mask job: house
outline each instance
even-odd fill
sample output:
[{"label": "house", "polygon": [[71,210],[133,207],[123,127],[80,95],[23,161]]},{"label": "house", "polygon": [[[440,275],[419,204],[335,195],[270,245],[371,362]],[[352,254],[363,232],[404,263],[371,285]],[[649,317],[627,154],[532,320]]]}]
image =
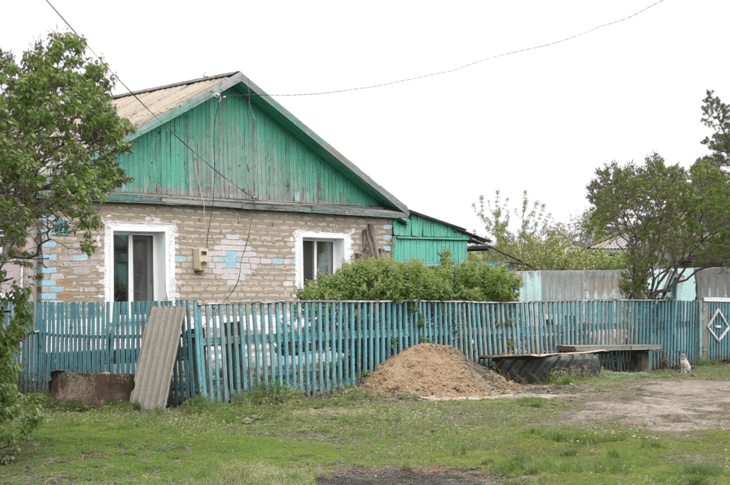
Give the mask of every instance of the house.
[{"label": "house", "polygon": [[398,261],[407,261],[413,259],[418,259],[429,265],[437,265],[440,261],[440,255],[445,249],[449,249],[453,261],[458,263],[466,259],[468,244],[485,245],[490,240],[469,232],[462,228],[411,210],[408,220],[395,220],[393,231],[393,258]]},{"label": "house", "polygon": [[96,252],[89,257],[80,251],[80,241],[73,235],[59,235],[44,246],[37,297],[43,301],[120,301],[189,299],[204,302],[293,299],[297,288],[320,273],[331,273],[353,257],[393,255],[394,231],[397,227],[396,251],[407,254],[407,231],[419,224],[443,225],[439,238],[464,244],[475,237],[458,228],[418,215],[412,220],[408,208],[238,71],[115,96],[117,112],[137,126],[132,153],[119,156],[118,163],[133,180],[108,196],[110,200],[99,209],[105,227],[95,235]]},{"label": "house", "polygon": [[625,238],[621,234],[616,236],[612,236],[606,237],[598,241],[593,243],[586,248],[589,249],[599,249],[604,251],[610,254],[618,254],[625,250],[628,244]]}]

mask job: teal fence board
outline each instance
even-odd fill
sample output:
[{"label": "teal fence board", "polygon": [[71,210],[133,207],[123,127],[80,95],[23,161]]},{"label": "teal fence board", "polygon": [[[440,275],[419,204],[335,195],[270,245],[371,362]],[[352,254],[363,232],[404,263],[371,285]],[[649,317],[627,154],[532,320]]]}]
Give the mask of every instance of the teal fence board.
[{"label": "teal fence board", "polygon": [[[530,302],[489,303],[475,302],[264,302],[231,303],[201,306],[194,302],[176,302],[187,309],[171,385],[171,399],[177,403],[199,394],[223,402],[261,383],[277,382],[309,393],[329,391],[342,385],[358,383],[364,372],[372,372],[381,362],[415,344],[430,342],[456,347],[474,362],[484,355],[556,352],[559,344],[663,344],[663,351],[650,351],[650,368],[678,365],[680,352],[686,352],[690,359],[730,359],[729,301],[610,301]],[[47,392],[51,371],[135,373],[144,328],[151,306],[174,304],[169,302],[137,303],[40,303],[35,306],[35,326],[22,343],[17,358],[23,366],[19,379],[23,392]],[[601,356],[604,369],[626,370],[629,356],[613,352]]]}]

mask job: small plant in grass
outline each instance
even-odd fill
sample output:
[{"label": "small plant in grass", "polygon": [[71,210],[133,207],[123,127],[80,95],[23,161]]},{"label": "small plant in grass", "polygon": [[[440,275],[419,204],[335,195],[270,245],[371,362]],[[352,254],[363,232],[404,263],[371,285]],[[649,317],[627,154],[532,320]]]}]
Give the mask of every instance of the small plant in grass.
[{"label": "small plant in grass", "polygon": [[607,430],[601,430],[587,431],[583,429],[565,428],[558,428],[554,429],[548,428],[532,427],[527,430],[527,435],[536,435],[548,440],[556,442],[579,443],[590,445],[625,441],[629,436],[623,431]]},{"label": "small plant in grass", "polygon": [[537,408],[544,406],[546,400],[542,398],[530,397],[526,397],[522,398],[518,398],[514,400],[519,406],[523,406]]},{"label": "small plant in grass", "polygon": [[546,384],[559,385],[568,385],[577,379],[584,378],[584,373],[581,369],[573,368],[567,371],[563,370],[555,370],[551,371],[547,377],[542,381]]},{"label": "small plant in grass", "polygon": [[44,407],[49,410],[67,412],[75,412],[82,413],[87,412],[93,408],[85,404],[68,401],[61,401],[49,400],[47,404]]},{"label": "small plant in grass", "polygon": [[609,448],[606,450],[607,456],[608,458],[617,459],[621,458],[621,453],[618,449],[614,448]]},{"label": "small plant in grass", "polygon": [[693,362],[692,361],[692,366],[697,367],[716,367],[726,365],[728,364],[722,362],[722,361],[717,360],[705,359],[700,359]]},{"label": "small plant in grass", "polygon": [[[293,484],[316,484],[316,478],[313,470],[285,467],[273,465],[260,460],[253,462],[235,460],[221,466],[213,477],[205,478],[204,483],[211,485],[227,485],[231,483],[244,483],[248,485]],[[187,483],[200,483],[200,480],[192,480]]]},{"label": "small plant in grass", "polygon": [[250,390],[237,397],[237,400],[247,401],[256,406],[267,405],[275,405],[282,404],[297,398],[301,398],[301,392],[290,388],[282,384],[277,380],[271,381],[260,381]]},{"label": "small plant in grass", "polygon": [[663,448],[663,444],[658,438],[654,438],[646,437],[648,438],[642,440],[641,443],[641,447],[644,448],[649,448],[658,449]]},{"label": "small plant in grass", "polygon": [[695,475],[703,477],[718,476],[722,476],[724,473],[724,469],[720,466],[714,464],[706,463],[694,463],[683,466],[683,473],[686,475]]},{"label": "small plant in grass", "polygon": [[554,468],[554,463],[550,460],[529,455],[519,454],[490,468],[497,473],[508,475],[535,475],[547,472]]},{"label": "small plant in grass", "polygon": [[184,413],[189,414],[202,414],[212,412],[221,406],[221,403],[213,402],[211,399],[201,395],[198,395],[184,402],[178,409]]},{"label": "small plant in grass", "polygon": [[411,392],[407,393],[402,393],[397,395],[398,400],[416,400],[420,399],[420,397],[417,393]]}]

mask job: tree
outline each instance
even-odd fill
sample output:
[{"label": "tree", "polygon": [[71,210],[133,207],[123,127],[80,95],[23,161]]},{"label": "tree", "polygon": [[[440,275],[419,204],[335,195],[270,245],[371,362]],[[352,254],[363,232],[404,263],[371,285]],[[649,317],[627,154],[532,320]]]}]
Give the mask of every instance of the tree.
[{"label": "tree", "polygon": [[0,295],[0,310],[13,309],[12,315],[0,331],[0,422],[4,430],[0,436],[0,447],[7,452],[17,449],[18,442],[40,423],[40,414],[24,412],[17,386],[17,367],[12,356],[32,324],[32,313],[29,302],[30,291],[8,277],[8,264],[29,266],[41,253],[41,247],[59,232],[82,233],[84,238],[80,249],[88,254],[94,250],[90,232],[103,226],[94,204],[104,202],[107,193],[128,180],[122,169],[116,165],[116,154],[130,152],[131,146],[124,138],[134,130],[129,121],[119,118],[113,105],[111,91],[114,81],[105,63],[85,57],[86,40],[75,35],[51,33],[46,42],[38,41],[25,52],[19,64],[12,53],[0,50],[0,279],[8,290]]},{"label": "tree", "polygon": [[707,146],[711,152],[710,156],[704,157],[714,162],[720,169],[726,169],[730,168],[730,108],[717,97],[712,95],[715,93],[711,90],[707,90],[702,109],[703,114],[701,121],[709,128],[715,132],[712,135],[704,138],[701,143]]},{"label": "tree", "polygon": [[[621,269],[624,264],[622,257],[584,248],[580,244],[591,239],[584,221],[585,215],[574,217],[569,225],[555,222],[552,217],[546,210],[546,205],[537,201],[531,203],[525,190],[519,209],[510,209],[509,198],[503,200],[498,189],[493,203],[481,196],[478,203],[473,205],[474,210],[484,225],[487,232],[495,242],[494,246],[499,252],[486,257],[496,260],[510,259],[504,256],[509,254],[516,260],[525,264],[526,269],[537,270],[578,270]],[[518,218],[519,225],[516,231],[510,228],[511,216]]]},{"label": "tree", "polygon": [[[709,159],[700,159],[688,170],[676,165],[667,166],[661,156],[655,153],[645,159],[645,165],[630,163],[622,166],[615,162],[608,163],[596,171],[596,176],[587,187],[589,202],[593,205],[589,223],[596,231],[609,235],[621,235],[628,242],[625,252],[628,268],[620,283],[622,292],[629,298],[664,298],[679,283],[686,281],[702,268],[725,265],[730,262],[730,185],[716,163]],[[682,270],[690,266],[693,270]]]}]

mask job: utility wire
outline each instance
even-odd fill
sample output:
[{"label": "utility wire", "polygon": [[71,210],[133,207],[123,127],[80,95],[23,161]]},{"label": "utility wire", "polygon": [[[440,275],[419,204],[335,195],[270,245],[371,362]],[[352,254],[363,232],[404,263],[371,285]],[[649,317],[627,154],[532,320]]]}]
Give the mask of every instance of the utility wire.
[{"label": "utility wire", "polygon": [[[419,80],[427,78],[456,72],[490,60],[548,47],[569,41],[588,34],[597,30],[617,24],[626,21],[635,17],[663,2],[665,0],[659,0],[654,3],[626,17],[600,25],[580,33],[555,41],[539,45],[503,53],[492,56],[468,63],[459,67],[383,83],[357,87],[325,91],[305,93],[281,93],[277,94],[255,93],[254,96],[265,97],[288,97],[315,96],[335,94],[356,91],[373,89]],[[46,0],[47,2],[72,31],[76,32],[50,2],[50,0]],[[133,95],[139,100],[125,84],[117,77],[122,85]],[[89,50],[96,55],[93,50],[89,47]],[[242,191],[247,195],[252,196],[239,188]],[[140,101],[145,108],[149,109]]]},{"label": "utility wire", "polygon": [[[245,253],[248,248],[252,227],[254,213],[256,212],[255,205],[256,197],[239,187],[219,171],[202,157],[170,128],[166,127],[169,132],[176,138],[200,160],[201,160],[223,179],[227,181],[233,186],[251,198],[252,208],[248,231],[242,252],[241,259],[243,260]],[[115,74],[116,77],[132,96],[164,126],[158,116],[123,82],[119,76]],[[228,301],[236,289],[241,280],[243,261],[241,261],[236,282],[228,295],[224,301]],[[251,105],[251,90],[248,86],[248,106],[253,119],[254,133],[256,125],[256,117]],[[74,33],[80,37],[78,33],[73,28],[51,3],[50,0],[46,0],[51,7]],[[217,95],[218,103],[217,103],[213,129],[215,134],[215,129],[217,122],[218,109],[220,108],[220,103],[226,96]],[[87,47],[100,62],[104,62],[100,58],[87,43]],[[257,157],[257,151],[254,138],[254,162]],[[213,186],[213,202],[215,199],[215,183]],[[211,204],[211,221],[214,208]],[[206,247],[208,240],[208,234],[206,236]],[[210,220],[208,227],[208,233],[210,229]]]},{"label": "utility wire", "polygon": [[[250,239],[254,214],[256,210],[255,204],[255,200],[252,200],[252,209],[251,211],[248,232],[241,256],[241,263],[239,266],[239,273],[235,284],[228,295],[223,302],[227,302],[235,291],[240,282],[242,274],[243,261]],[[253,121],[253,134],[252,139],[253,157],[254,167],[257,163],[257,152],[256,133],[257,119],[251,105],[251,90],[248,86],[248,105]]]},{"label": "utility wire", "polygon": [[569,41],[603,28],[623,22],[637,16],[664,1],[665,0],[659,0],[654,3],[626,17],[610,22],[603,24],[583,32],[555,41],[539,45],[503,53],[478,60],[455,68],[383,83],[358,87],[318,92],[304,93],[264,94],[258,96],[283,97],[312,96],[328,95],[363,90],[375,89],[402,83],[414,81],[436,76],[453,73],[473,66],[488,61],[499,58],[534,50],[545,48]]},{"label": "utility wire", "polygon": [[[203,157],[199,154],[169,127],[164,125],[159,117],[132,91],[122,80],[116,73],[115,76],[116,78],[124,87],[149,113],[153,115],[158,122],[165,128],[179,141],[199,159],[203,161],[207,165],[218,175],[223,179],[230,183],[234,187],[247,196],[254,200],[256,197],[237,185],[218,170]],[[51,3],[50,0],[46,0],[46,1],[65,23],[77,36],[81,37],[69,23]],[[100,56],[96,54],[94,50],[89,46],[87,41],[87,47],[101,63],[103,61]]]}]

